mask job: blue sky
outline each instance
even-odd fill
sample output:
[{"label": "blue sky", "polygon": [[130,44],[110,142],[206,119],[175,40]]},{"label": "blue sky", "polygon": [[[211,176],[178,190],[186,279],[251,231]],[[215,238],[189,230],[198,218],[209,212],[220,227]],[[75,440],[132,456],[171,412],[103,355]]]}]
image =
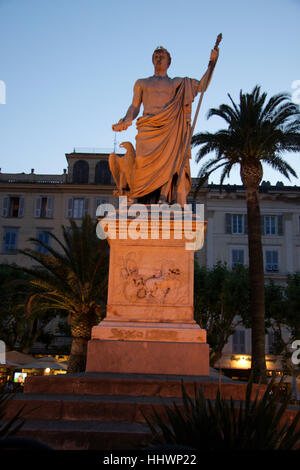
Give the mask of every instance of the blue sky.
[{"label": "blue sky", "polygon": [[[223,34],[219,58],[210,87],[204,97],[196,129],[213,131],[224,126],[219,118],[206,119],[207,110],[228,101],[227,93],[237,100],[240,89],[250,92],[257,83],[270,95],[280,92],[292,92],[291,85],[294,80],[300,80],[299,41],[300,0],[229,0],[225,1],[165,0],[140,1],[132,0],[111,2],[99,0],[0,0],[0,79],[6,83],[6,104],[0,104],[0,166],[3,172],[29,172],[33,167],[36,173],[61,173],[66,166],[65,153],[71,152],[74,147],[112,148],[115,135],[110,126],[123,117],[131,101],[134,82],[138,78],[150,76],[153,72],[151,57],[154,48],[159,45],[166,47],[172,55],[172,63],[168,72],[169,76],[187,76],[199,79],[206,70],[210,51],[219,32]],[[134,142],[136,130],[134,125],[116,137],[119,142],[127,140]],[[264,179],[275,183],[280,180],[289,185],[287,180],[265,167]],[[300,176],[300,154],[286,157]],[[240,180],[237,170],[227,182],[239,184]],[[197,175],[197,165],[191,162],[192,176]],[[300,184],[298,179],[292,178],[291,184]],[[215,174],[209,181],[218,182]]]}]

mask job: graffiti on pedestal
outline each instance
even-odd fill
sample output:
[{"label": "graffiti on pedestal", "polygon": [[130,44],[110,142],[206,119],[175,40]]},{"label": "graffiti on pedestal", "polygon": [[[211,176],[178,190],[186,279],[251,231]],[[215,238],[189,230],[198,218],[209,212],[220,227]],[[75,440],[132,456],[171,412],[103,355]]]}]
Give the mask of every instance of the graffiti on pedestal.
[{"label": "graffiti on pedestal", "polygon": [[135,303],[141,301],[149,303],[155,303],[160,304],[169,303],[173,303],[179,300],[179,296],[182,294],[181,290],[183,278],[182,270],[175,262],[168,260],[162,260],[161,264],[155,268],[147,268],[147,266],[140,266],[136,260],[136,254],[132,252],[126,256],[120,273],[123,281],[123,293],[127,301]]}]

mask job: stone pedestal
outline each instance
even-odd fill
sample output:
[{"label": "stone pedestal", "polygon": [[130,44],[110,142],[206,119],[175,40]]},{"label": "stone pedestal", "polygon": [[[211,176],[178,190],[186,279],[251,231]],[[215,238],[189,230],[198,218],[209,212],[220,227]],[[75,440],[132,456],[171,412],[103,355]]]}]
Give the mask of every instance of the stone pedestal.
[{"label": "stone pedestal", "polygon": [[161,217],[151,222],[148,212],[144,217],[135,218],[111,218],[107,225],[106,219],[101,220],[102,227],[107,226],[110,256],[107,314],[105,319],[92,330],[92,337],[88,345],[86,372],[110,372],[189,375],[209,375],[209,348],[206,342],[206,331],[201,329],[194,320],[193,309],[194,249],[192,239],[197,232],[198,247],[205,228],[205,222],[193,219],[188,226],[179,220],[165,220]]}]

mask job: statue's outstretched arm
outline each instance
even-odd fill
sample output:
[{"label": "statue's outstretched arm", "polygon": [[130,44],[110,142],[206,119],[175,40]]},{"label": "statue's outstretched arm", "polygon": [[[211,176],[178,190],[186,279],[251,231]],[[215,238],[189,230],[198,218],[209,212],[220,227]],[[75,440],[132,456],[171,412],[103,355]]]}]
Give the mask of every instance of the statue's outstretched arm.
[{"label": "statue's outstretched arm", "polygon": [[140,80],[137,80],[134,87],[133,98],[132,104],[130,105],[124,118],[121,118],[116,124],[112,125],[112,129],[115,131],[120,131],[125,130],[131,125],[133,120],[138,116],[140,109],[140,108],[142,101],[142,88]]},{"label": "statue's outstretched arm", "polygon": [[201,79],[199,83],[198,90],[198,92],[205,92],[207,89],[210,83],[212,77],[212,73],[214,69],[216,63],[218,59],[219,52],[219,48],[217,47],[216,49],[212,49],[210,57],[210,61],[207,70]]}]

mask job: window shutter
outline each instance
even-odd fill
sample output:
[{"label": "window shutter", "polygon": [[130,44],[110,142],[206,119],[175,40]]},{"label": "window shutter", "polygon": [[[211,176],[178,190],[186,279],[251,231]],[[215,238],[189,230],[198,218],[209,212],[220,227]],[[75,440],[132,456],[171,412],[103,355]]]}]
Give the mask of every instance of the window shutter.
[{"label": "window shutter", "polygon": [[[50,238],[49,233],[48,233],[44,231],[38,231],[37,236],[38,240],[44,244],[48,246],[50,246]],[[37,251],[40,253],[46,254],[48,253],[48,249],[41,245],[37,245]]]},{"label": "window shutter", "polygon": [[265,228],[264,217],[265,216],[261,215],[261,232],[263,236],[265,233]]},{"label": "window shutter", "polygon": [[39,218],[41,214],[41,210],[42,198],[40,195],[35,201],[35,204],[34,217]]},{"label": "window shutter", "polygon": [[232,343],[233,347],[233,353],[245,353],[245,331],[243,330],[236,330],[233,335],[233,339]]},{"label": "window shutter", "polygon": [[232,267],[233,267],[237,264],[245,265],[244,264],[244,250],[242,249],[233,249],[232,252]]},{"label": "window shutter", "polygon": [[95,218],[96,216],[97,209],[100,204],[102,204],[102,202],[101,198],[97,197],[95,199],[95,209],[94,214]]},{"label": "window shutter", "polygon": [[72,197],[67,200],[66,219],[67,218],[72,218],[73,212],[73,199]]},{"label": "window shutter", "polygon": [[281,236],[284,234],[283,231],[283,215],[278,215],[277,217],[278,231],[278,235]]},{"label": "window shutter", "polygon": [[245,353],[245,331],[243,330],[241,330],[239,331],[240,335],[240,353]]},{"label": "window shutter", "polygon": [[109,197],[95,197],[95,208],[94,215],[96,218],[96,214],[98,206],[104,204],[110,204],[110,202]]},{"label": "window shutter", "polygon": [[237,353],[238,351],[238,331],[235,331],[233,335],[232,340],[233,353]]},{"label": "window shutter", "polygon": [[9,196],[7,196],[3,198],[2,205],[2,216],[4,217],[8,217],[9,205],[9,200],[10,200]]},{"label": "window shutter", "polygon": [[89,210],[89,198],[85,198],[84,203],[84,215],[87,215]]},{"label": "window shutter", "polygon": [[230,213],[225,213],[225,233],[227,234],[231,234],[232,232],[232,220],[231,222],[232,217]]},{"label": "window shutter", "polygon": [[248,217],[246,213],[244,216],[244,234],[248,234]]},{"label": "window shutter", "polygon": [[4,233],[3,242],[3,249],[4,253],[7,253],[9,249],[10,237],[10,232],[6,232]]},{"label": "window shutter", "polygon": [[52,218],[53,216],[53,202],[54,198],[53,196],[49,196],[48,195],[47,200],[46,217],[48,218]]},{"label": "window shutter", "polygon": [[23,217],[24,215],[24,197],[21,196],[19,199],[18,218],[19,217]]},{"label": "window shutter", "polygon": [[13,230],[9,230],[5,231],[3,239],[3,249],[4,253],[11,253],[11,250],[16,249],[17,247],[18,230],[16,229],[11,229]]}]

